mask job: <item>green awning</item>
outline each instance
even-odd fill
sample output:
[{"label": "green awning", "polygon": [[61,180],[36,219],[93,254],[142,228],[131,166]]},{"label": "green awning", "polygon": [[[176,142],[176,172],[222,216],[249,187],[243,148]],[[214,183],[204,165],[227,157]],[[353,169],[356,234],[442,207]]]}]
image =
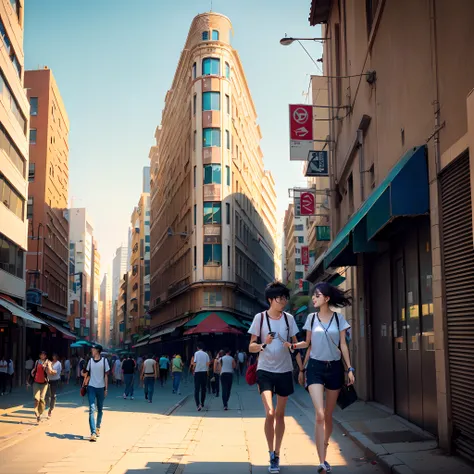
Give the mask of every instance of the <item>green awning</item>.
[{"label": "green awning", "polygon": [[204,312],[199,312],[194,318],[184,325],[187,328],[194,327],[203,321],[212,314],[216,314],[226,323],[231,326],[238,328],[249,328],[238,320],[235,316],[230,313],[223,311],[208,311]]},{"label": "green awning", "polygon": [[307,310],[308,309],[306,305],[304,305],[300,307],[294,314],[295,316]]},{"label": "green awning", "polygon": [[347,265],[355,265],[357,260],[356,253],[376,252],[378,248],[377,242],[372,239],[386,226],[398,217],[423,215],[429,213],[429,193],[428,172],[425,146],[420,146],[412,149],[403,156],[387,175],[383,181],[371,194],[338,234],[328,249],[324,259],[325,268]]},{"label": "green awning", "polygon": [[136,344],[140,343],[149,339],[150,337],[150,335],[145,335],[147,336],[142,337],[136,341]]},{"label": "green awning", "polygon": [[328,279],[327,282],[334,286],[338,286],[343,283],[346,279],[346,278],[341,275],[337,273]]}]

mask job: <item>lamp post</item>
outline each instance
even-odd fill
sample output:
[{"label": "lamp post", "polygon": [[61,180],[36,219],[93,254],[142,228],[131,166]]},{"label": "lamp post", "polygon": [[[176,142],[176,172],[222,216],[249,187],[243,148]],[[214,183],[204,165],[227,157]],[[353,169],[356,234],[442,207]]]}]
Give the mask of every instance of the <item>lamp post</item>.
[{"label": "lamp post", "polygon": [[286,36],[280,40],[280,44],[284,46],[288,46],[292,44],[295,41],[324,41],[330,39],[329,37],[325,38],[300,38],[286,37]]}]

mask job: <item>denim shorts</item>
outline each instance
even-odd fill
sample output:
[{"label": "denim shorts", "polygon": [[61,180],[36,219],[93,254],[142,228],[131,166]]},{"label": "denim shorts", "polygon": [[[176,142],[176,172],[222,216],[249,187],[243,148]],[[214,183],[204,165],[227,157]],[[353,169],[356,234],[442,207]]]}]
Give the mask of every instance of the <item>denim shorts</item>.
[{"label": "denim shorts", "polygon": [[344,384],[344,368],[341,360],[335,361],[322,361],[310,358],[307,368],[306,377],[306,383],[307,387],[314,384],[319,384],[330,390],[340,390]]}]

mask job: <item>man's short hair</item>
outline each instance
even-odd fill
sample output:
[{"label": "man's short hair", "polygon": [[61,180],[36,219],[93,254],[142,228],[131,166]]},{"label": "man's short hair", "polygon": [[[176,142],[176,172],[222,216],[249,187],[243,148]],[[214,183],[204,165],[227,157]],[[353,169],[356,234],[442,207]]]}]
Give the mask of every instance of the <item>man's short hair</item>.
[{"label": "man's short hair", "polygon": [[277,297],[282,296],[286,296],[288,299],[290,295],[290,291],[281,281],[275,280],[274,281],[267,285],[265,289],[265,298],[266,300],[270,299],[274,299]]},{"label": "man's short hair", "polygon": [[202,341],[199,341],[197,344],[197,349],[200,350],[204,350],[204,345]]}]

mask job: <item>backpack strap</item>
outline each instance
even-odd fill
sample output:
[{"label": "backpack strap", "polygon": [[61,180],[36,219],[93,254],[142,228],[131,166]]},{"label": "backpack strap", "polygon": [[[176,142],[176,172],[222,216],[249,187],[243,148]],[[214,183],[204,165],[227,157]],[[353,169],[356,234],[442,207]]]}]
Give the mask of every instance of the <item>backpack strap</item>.
[{"label": "backpack strap", "polygon": [[289,341],[289,326],[288,317],[286,312],[283,312],[283,314],[284,316],[287,329],[287,341]]},{"label": "backpack strap", "polygon": [[313,330],[314,324],[316,313],[314,313],[312,314],[311,325],[311,331]]},{"label": "backpack strap", "polygon": [[264,312],[260,313],[260,329],[259,336],[261,343],[262,341],[262,329],[263,325],[264,313],[262,313]]}]

